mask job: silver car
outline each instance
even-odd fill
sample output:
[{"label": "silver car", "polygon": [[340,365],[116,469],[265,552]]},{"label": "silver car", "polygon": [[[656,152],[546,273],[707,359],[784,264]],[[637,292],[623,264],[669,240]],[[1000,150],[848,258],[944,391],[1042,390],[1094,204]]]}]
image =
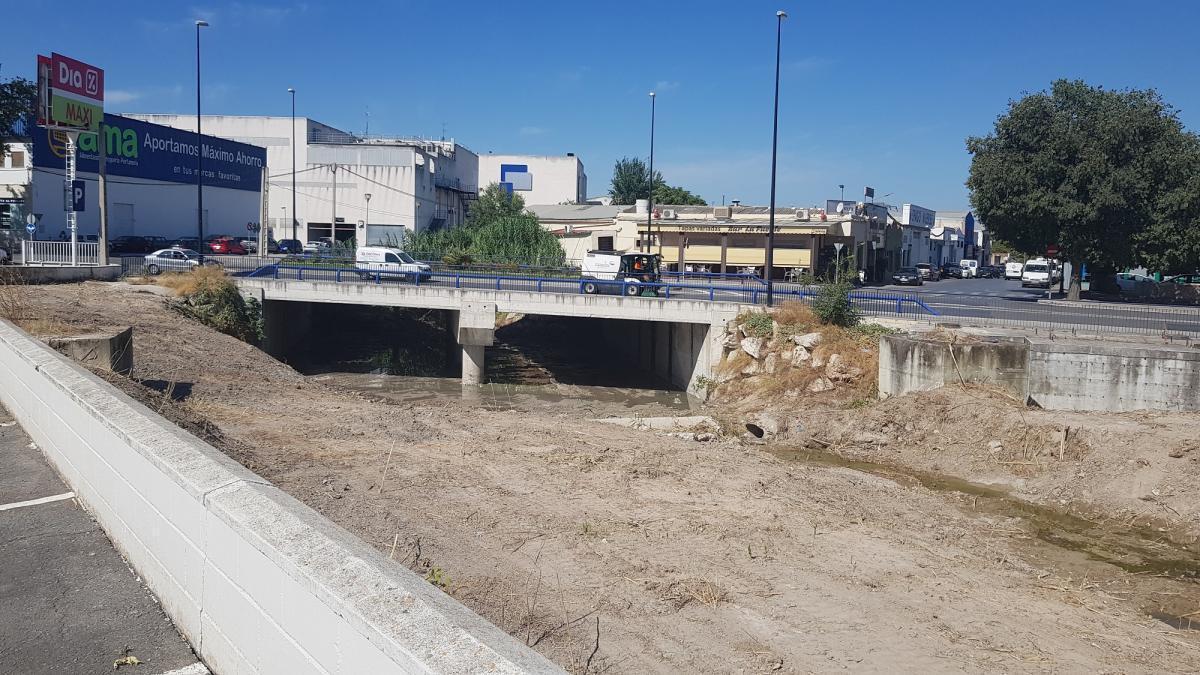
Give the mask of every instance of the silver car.
[{"label": "silver car", "polygon": [[200,255],[195,250],[180,248],[169,248],[159,250],[144,256],[144,266],[145,272],[151,275],[158,275],[165,271],[187,272],[201,265]]}]

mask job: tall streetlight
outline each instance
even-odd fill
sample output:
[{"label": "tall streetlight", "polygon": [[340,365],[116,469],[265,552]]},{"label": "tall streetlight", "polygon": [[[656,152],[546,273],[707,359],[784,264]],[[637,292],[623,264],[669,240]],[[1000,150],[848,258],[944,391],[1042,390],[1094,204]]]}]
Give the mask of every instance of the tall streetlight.
[{"label": "tall streetlight", "polygon": [[775,228],[775,211],[778,121],[780,70],[781,38],[782,21],[787,17],[786,11],[778,10],[777,15],[777,46],[775,80],[774,111],[772,147],[769,218],[765,256],[766,302],[769,308],[773,303],[773,255]]},{"label": "tall streetlight", "polygon": [[287,91],[291,94],[291,144],[292,164],[291,175],[292,187],[291,191],[292,195],[292,240],[297,241],[297,228],[298,224],[296,206],[296,167],[295,162],[296,152],[295,129],[295,96],[296,92],[295,88],[289,87]]},{"label": "tall streetlight", "polygon": [[196,27],[196,136],[197,158],[197,182],[198,240],[197,245],[202,256],[204,247],[203,228],[203,218],[204,214],[203,203],[203,154],[201,128],[201,92],[200,88],[201,78],[200,35],[200,28],[209,26],[208,21],[198,20],[194,22]]},{"label": "tall streetlight", "polygon": [[839,201],[844,201],[844,184],[840,184],[838,185],[840,192],[840,196]]},{"label": "tall streetlight", "polygon": [[652,109],[651,114],[649,170],[649,188],[647,212],[646,253],[650,253],[650,241],[652,234],[653,197],[654,179],[654,143],[655,121],[655,112],[656,94],[652,90],[649,94]]},{"label": "tall streetlight", "polygon": [[[371,199],[372,195],[371,193],[364,193],[365,207],[365,225],[369,227],[369,203]],[[365,239],[366,234],[365,232],[364,237]]]}]

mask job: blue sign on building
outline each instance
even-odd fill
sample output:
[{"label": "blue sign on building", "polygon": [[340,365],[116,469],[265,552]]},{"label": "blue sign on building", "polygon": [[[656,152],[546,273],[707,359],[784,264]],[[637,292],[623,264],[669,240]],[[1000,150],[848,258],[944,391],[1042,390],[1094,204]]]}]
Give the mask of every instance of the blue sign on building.
[{"label": "blue sign on building", "polygon": [[[203,156],[204,185],[208,186],[257,191],[261,189],[262,173],[266,166],[266,152],[264,148],[202,134],[199,145],[195,133],[105,113],[101,134],[79,134],[77,171],[88,173],[98,173],[99,138],[104,138],[108,175],[195,185],[198,154]],[[33,130],[33,162],[35,168],[63,170],[65,155],[65,135],[38,127]]]},{"label": "blue sign on building", "polygon": [[510,194],[514,191],[532,191],[532,175],[529,171],[527,165],[509,164],[501,164],[500,169],[500,185],[504,190]]}]

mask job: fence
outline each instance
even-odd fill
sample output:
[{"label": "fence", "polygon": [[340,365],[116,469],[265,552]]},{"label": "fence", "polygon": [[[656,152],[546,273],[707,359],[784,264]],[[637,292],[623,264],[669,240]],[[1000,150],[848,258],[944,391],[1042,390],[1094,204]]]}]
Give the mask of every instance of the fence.
[{"label": "fence", "polygon": [[99,247],[97,243],[75,243],[74,257],[71,242],[39,241],[22,240],[22,262],[27,265],[97,265],[99,261]]},{"label": "fence", "polygon": [[1127,304],[1118,302],[1017,299],[976,296],[959,296],[954,298],[944,297],[927,301],[939,314],[938,322],[950,322],[965,326],[1031,329],[1035,332],[1068,335],[1114,334],[1154,336],[1166,339],[1200,340],[1200,308],[1168,306]]}]

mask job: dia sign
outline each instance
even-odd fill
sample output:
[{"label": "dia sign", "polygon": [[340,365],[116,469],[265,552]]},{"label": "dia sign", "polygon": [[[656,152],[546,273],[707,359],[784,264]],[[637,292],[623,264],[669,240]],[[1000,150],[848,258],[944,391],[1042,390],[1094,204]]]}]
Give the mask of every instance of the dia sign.
[{"label": "dia sign", "polygon": [[92,132],[98,131],[103,117],[104,74],[102,69],[53,52],[50,60],[48,89],[49,107],[48,121],[50,125]]}]

